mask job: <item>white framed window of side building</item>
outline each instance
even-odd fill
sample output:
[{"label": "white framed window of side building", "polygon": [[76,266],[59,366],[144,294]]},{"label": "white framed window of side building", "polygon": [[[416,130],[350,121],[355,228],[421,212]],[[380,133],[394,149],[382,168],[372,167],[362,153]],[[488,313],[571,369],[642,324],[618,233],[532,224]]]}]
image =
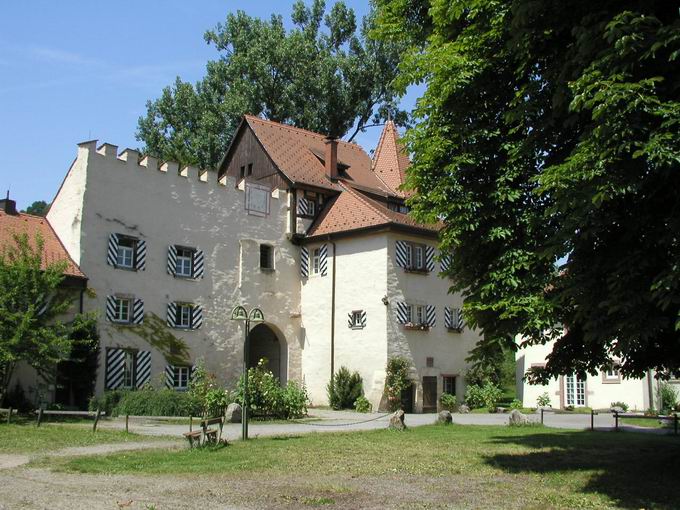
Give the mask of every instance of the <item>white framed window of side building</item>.
[{"label": "white framed window of side building", "polygon": [[130,323],[131,319],[132,299],[120,297],[116,297],[115,300],[114,317],[114,321],[120,323]]},{"label": "white framed window of side building", "polygon": [[190,376],[191,367],[185,366],[173,366],[173,388],[179,390],[184,390],[188,389],[188,385]]},{"label": "white framed window of side building", "polygon": [[193,275],[193,259],[194,251],[188,248],[180,247],[176,247],[177,254],[175,275],[180,277],[191,278]]},{"label": "white framed window of side building", "polygon": [[316,247],[312,252],[312,256],[311,273],[313,275],[318,275],[320,271],[321,249]]},{"label": "white framed window of side building", "polygon": [[192,309],[191,305],[183,303],[178,303],[176,309],[177,310],[176,315],[175,327],[180,328],[191,328],[191,317]]},{"label": "white framed window of side building", "polygon": [[134,257],[136,241],[135,239],[128,237],[120,237],[118,241],[117,255],[116,260],[117,267],[129,269],[134,268]]},{"label": "white framed window of side building", "polygon": [[621,377],[620,372],[616,364],[612,363],[604,368],[602,373],[603,383],[610,384],[615,384],[621,382]]}]

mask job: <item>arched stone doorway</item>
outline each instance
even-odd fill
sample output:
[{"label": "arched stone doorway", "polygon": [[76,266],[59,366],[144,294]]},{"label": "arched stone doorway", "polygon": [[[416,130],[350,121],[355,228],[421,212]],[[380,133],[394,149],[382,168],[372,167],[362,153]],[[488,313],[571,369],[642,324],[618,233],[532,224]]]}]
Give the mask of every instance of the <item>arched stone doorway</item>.
[{"label": "arched stone doorway", "polygon": [[287,348],[284,336],[276,329],[272,326],[264,323],[261,323],[251,329],[249,336],[249,368],[257,366],[260,359],[265,358],[268,360],[268,368],[284,385],[287,380]]}]

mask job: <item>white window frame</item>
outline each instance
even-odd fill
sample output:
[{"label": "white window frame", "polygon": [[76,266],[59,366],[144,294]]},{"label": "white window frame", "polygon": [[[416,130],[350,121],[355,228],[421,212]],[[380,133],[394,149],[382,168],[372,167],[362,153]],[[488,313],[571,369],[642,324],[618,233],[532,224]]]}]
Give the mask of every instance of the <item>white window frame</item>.
[{"label": "white window frame", "polygon": [[126,350],[124,351],[123,366],[123,379],[121,385],[122,388],[127,389],[133,389],[135,386],[135,365],[136,353],[132,351]]},{"label": "white window frame", "polygon": [[405,243],[405,259],[406,267],[407,269],[412,267],[413,259],[413,245],[410,243]]},{"label": "white window frame", "polygon": [[426,324],[427,320],[426,307],[423,305],[412,305],[413,309],[412,315],[416,318],[415,324],[419,326]]},{"label": "white window frame", "polygon": [[[175,327],[179,329],[191,329],[192,308],[191,304],[183,303],[177,303],[176,308]],[[182,320],[186,318],[186,324],[184,324]]]},{"label": "white window frame", "polygon": [[424,247],[421,245],[414,245],[415,256],[414,265],[413,264],[414,269],[421,270],[424,266]]},{"label": "white window frame", "polygon": [[565,392],[566,396],[565,401],[567,406],[580,407],[586,407],[586,399],[585,380],[574,374],[570,374],[565,377]]},{"label": "white window frame", "polygon": [[[135,252],[136,240],[126,237],[122,237],[118,242],[118,246],[116,256],[116,268],[133,269],[135,265]],[[132,246],[124,246],[123,243],[127,243],[129,242]],[[129,257],[129,263],[126,262]]]},{"label": "white window frame", "polygon": [[191,367],[187,366],[173,366],[173,388],[177,390],[187,390],[189,385]]},{"label": "white window frame", "polygon": [[318,275],[320,272],[320,260],[321,248],[314,248],[312,251],[311,264],[310,271],[310,275]]},{"label": "white window frame", "polygon": [[114,322],[119,323],[126,324],[131,322],[132,316],[133,301],[131,298],[119,297],[116,296],[115,299]]},{"label": "white window frame", "polygon": [[[187,278],[191,278],[193,275],[193,252],[191,249],[183,247],[176,247],[177,256],[176,259],[175,275],[179,277]],[[188,269],[188,273],[184,271]]]}]

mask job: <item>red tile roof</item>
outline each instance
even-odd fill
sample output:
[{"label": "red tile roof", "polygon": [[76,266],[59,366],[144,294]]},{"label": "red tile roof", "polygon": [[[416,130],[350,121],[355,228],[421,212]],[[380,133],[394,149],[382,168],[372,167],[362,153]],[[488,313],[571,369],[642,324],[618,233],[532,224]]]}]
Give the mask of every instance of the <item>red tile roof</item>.
[{"label": "red tile roof", "polygon": [[391,210],[383,203],[373,199],[349,187],[344,187],[343,192],[328,203],[307,233],[307,237],[314,237],[371,228],[396,226],[419,231],[425,234],[436,236],[442,225],[429,225],[418,223],[407,215]]},{"label": "red tile roof", "polygon": [[40,233],[44,241],[43,259],[42,264],[43,268],[50,264],[60,261],[66,261],[67,267],[65,271],[65,275],[81,278],[87,278],[72,259],[59,239],[46,218],[23,213],[8,214],[0,209],[0,251],[4,251],[10,246],[15,246],[13,234],[28,233],[30,243],[34,243],[36,234]]},{"label": "red tile roof", "polygon": [[[340,191],[339,187],[327,178],[323,162],[319,158],[325,154],[324,135],[251,116],[246,114],[245,120],[280,171],[293,183],[308,185],[331,190]],[[369,188],[381,194],[393,195],[396,193],[371,170],[372,162],[367,153],[358,144],[338,141],[338,163],[346,168],[344,174],[340,176],[340,180],[365,188]]]},{"label": "red tile roof", "polygon": [[408,195],[398,188],[404,183],[406,176],[406,171],[410,164],[408,156],[403,145],[400,141],[396,126],[393,121],[389,120],[386,124],[379,141],[374,155],[372,168],[376,175],[392,189],[392,191],[400,196],[406,196]]}]

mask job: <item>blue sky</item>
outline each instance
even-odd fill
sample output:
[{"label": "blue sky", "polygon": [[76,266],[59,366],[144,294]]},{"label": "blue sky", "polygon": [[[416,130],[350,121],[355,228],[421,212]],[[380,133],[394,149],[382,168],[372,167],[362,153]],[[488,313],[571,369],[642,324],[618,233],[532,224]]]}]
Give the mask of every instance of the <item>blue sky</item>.
[{"label": "blue sky", "polygon": [[[77,142],[93,139],[118,145],[120,149],[140,146],[134,136],[138,118],[145,113],[145,102],[159,95],[163,87],[172,83],[177,75],[193,83],[204,75],[205,63],[218,55],[203,39],[203,33],[225,19],[227,13],[241,9],[254,16],[267,18],[273,13],[280,13],[288,23],[293,0],[244,2],[221,0],[190,2],[183,0],[120,0],[113,2],[27,0],[22,2],[5,2],[0,19],[0,150],[3,163],[0,167],[0,190],[3,197],[8,188],[22,210],[35,200],[51,201],[75,155]],[[380,130],[374,127],[356,138],[368,151],[376,145]],[[368,11],[368,0],[347,0],[360,17]],[[409,94],[401,106],[411,109],[414,94]]]}]

